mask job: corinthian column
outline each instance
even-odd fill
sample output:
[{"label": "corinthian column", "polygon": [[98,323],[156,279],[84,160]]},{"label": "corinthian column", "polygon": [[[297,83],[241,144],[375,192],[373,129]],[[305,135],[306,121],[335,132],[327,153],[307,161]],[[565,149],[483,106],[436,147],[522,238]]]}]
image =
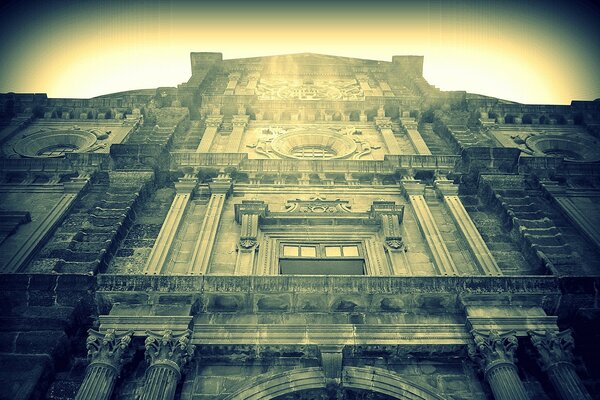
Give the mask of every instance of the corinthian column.
[{"label": "corinthian column", "polygon": [[166,330],[160,333],[147,332],[148,336],[145,342],[146,353],[145,353],[149,366],[146,372],[146,377],[142,394],[139,400],[173,400],[177,385],[181,377],[181,370],[194,354],[195,346],[189,344],[190,340],[189,337],[191,332],[188,330],[182,334],[174,335],[171,330]]},{"label": "corinthian column", "polygon": [[88,356],[91,360],[86,370],[86,374],[79,390],[75,398],[77,400],[108,400],[111,396],[116,380],[120,373],[129,344],[131,340],[132,331],[119,335],[115,334],[114,329],[110,329],[104,334],[90,329],[88,338],[86,343],[88,351]]},{"label": "corinthian column", "polygon": [[572,357],[572,351],[574,344],[570,329],[560,332],[557,332],[548,330],[544,332],[529,331],[531,340],[539,355],[538,362],[543,370],[547,373],[550,381],[560,398],[564,400],[591,400],[591,397],[584,386],[576,373],[575,368],[571,361]]},{"label": "corinthian column", "polygon": [[518,342],[514,331],[501,334],[493,330],[488,333],[479,332],[474,330],[472,334],[474,338],[474,343],[470,345],[468,351],[471,358],[478,364],[482,371],[486,380],[489,384],[492,390],[495,400],[527,400],[529,398],[519,377],[517,368],[514,362],[514,354],[516,350]]}]

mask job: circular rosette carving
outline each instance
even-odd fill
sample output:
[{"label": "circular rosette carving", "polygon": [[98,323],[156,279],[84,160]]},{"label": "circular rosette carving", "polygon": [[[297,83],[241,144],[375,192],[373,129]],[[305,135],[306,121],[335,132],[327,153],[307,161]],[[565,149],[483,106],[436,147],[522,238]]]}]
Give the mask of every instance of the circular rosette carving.
[{"label": "circular rosette carving", "polygon": [[90,149],[97,141],[97,137],[92,132],[80,130],[56,130],[54,131],[42,131],[29,135],[15,143],[13,147],[16,153],[22,155],[20,156],[37,158],[44,157],[61,157],[68,153],[75,153],[84,152]]},{"label": "circular rosette carving", "polygon": [[357,144],[350,138],[346,136],[335,132],[307,131],[294,131],[277,136],[271,143],[272,150],[281,157],[296,159],[341,159],[348,158],[357,151]]},{"label": "circular rosette carving", "polygon": [[559,135],[539,135],[526,138],[526,145],[536,153],[551,156],[563,157],[566,161],[596,161],[600,160],[600,156],[599,143],[593,140],[581,138],[576,139]]}]

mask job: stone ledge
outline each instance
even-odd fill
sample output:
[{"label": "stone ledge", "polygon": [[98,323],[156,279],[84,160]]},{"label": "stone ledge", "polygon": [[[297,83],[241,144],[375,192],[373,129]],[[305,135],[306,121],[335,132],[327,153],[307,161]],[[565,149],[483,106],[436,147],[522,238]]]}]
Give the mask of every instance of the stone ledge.
[{"label": "stone ledge", "polygon": [[367,294],[385,293],[389,294],[424,293],[479,294],[494,293],[555,294],[560,293],[558,278],[551,276],[463,276],[391,277],[359,276],[228,276],[208,275],[201,276],[179,275],[116,275],[102,274],[97,276],[97,292],[134,292],[138,291],[151,292],[238,293],[282,292],[303,293],[358,293]]},{"label": "stone ledge", "polygon": [[411,324],[393,325],[389,324],[371,325],[336,324],[301,325],[247,324],[228,324],[224,325],[204,324],[194,324],[192,343],[200,345],[225,345],[229,344],[268,345],[311,345],[320,344],[365,345],[459,345],[466,344],[471,336],[467,331],[464,324]]}]

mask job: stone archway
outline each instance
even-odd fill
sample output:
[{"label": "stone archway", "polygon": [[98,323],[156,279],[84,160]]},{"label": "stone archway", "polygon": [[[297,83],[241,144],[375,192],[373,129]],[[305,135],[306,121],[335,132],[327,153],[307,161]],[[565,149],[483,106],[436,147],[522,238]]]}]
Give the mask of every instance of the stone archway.
[{"label": "stone archway", "polygon": [[[445,398],[435,393],[434,389],[412,383],[396,374],[380,368],[370,367],[345,367],[342,373],[341,388],[359,391],[367,391],[402,400],[445,400]],[[270,400],[290,393],[318,389],[328,389],[328,382],[321,368],[314,367],[297,369],[277,374],[268,375],[252,380],[231,395],[226,396],[223,400]]]}]

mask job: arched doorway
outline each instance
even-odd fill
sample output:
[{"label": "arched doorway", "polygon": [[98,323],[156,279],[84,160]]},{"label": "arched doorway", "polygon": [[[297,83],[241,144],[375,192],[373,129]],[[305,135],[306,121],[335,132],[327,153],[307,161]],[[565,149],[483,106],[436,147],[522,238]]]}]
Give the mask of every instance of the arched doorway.
[{"label": "arched doorway", "polygon": [[314,367],[297,369],[276,374],[267,374],[249,382],[230,395],[226,396],[223,400],[300,400],[304,399],[343,400],[388,400],[392,399],[411,400],[445,400],[445,398],[435,393],[435,389],[415,384],[396,374],[380,368],[370,367],[344,367],[340,386],[326,379],[321,368]]}]

